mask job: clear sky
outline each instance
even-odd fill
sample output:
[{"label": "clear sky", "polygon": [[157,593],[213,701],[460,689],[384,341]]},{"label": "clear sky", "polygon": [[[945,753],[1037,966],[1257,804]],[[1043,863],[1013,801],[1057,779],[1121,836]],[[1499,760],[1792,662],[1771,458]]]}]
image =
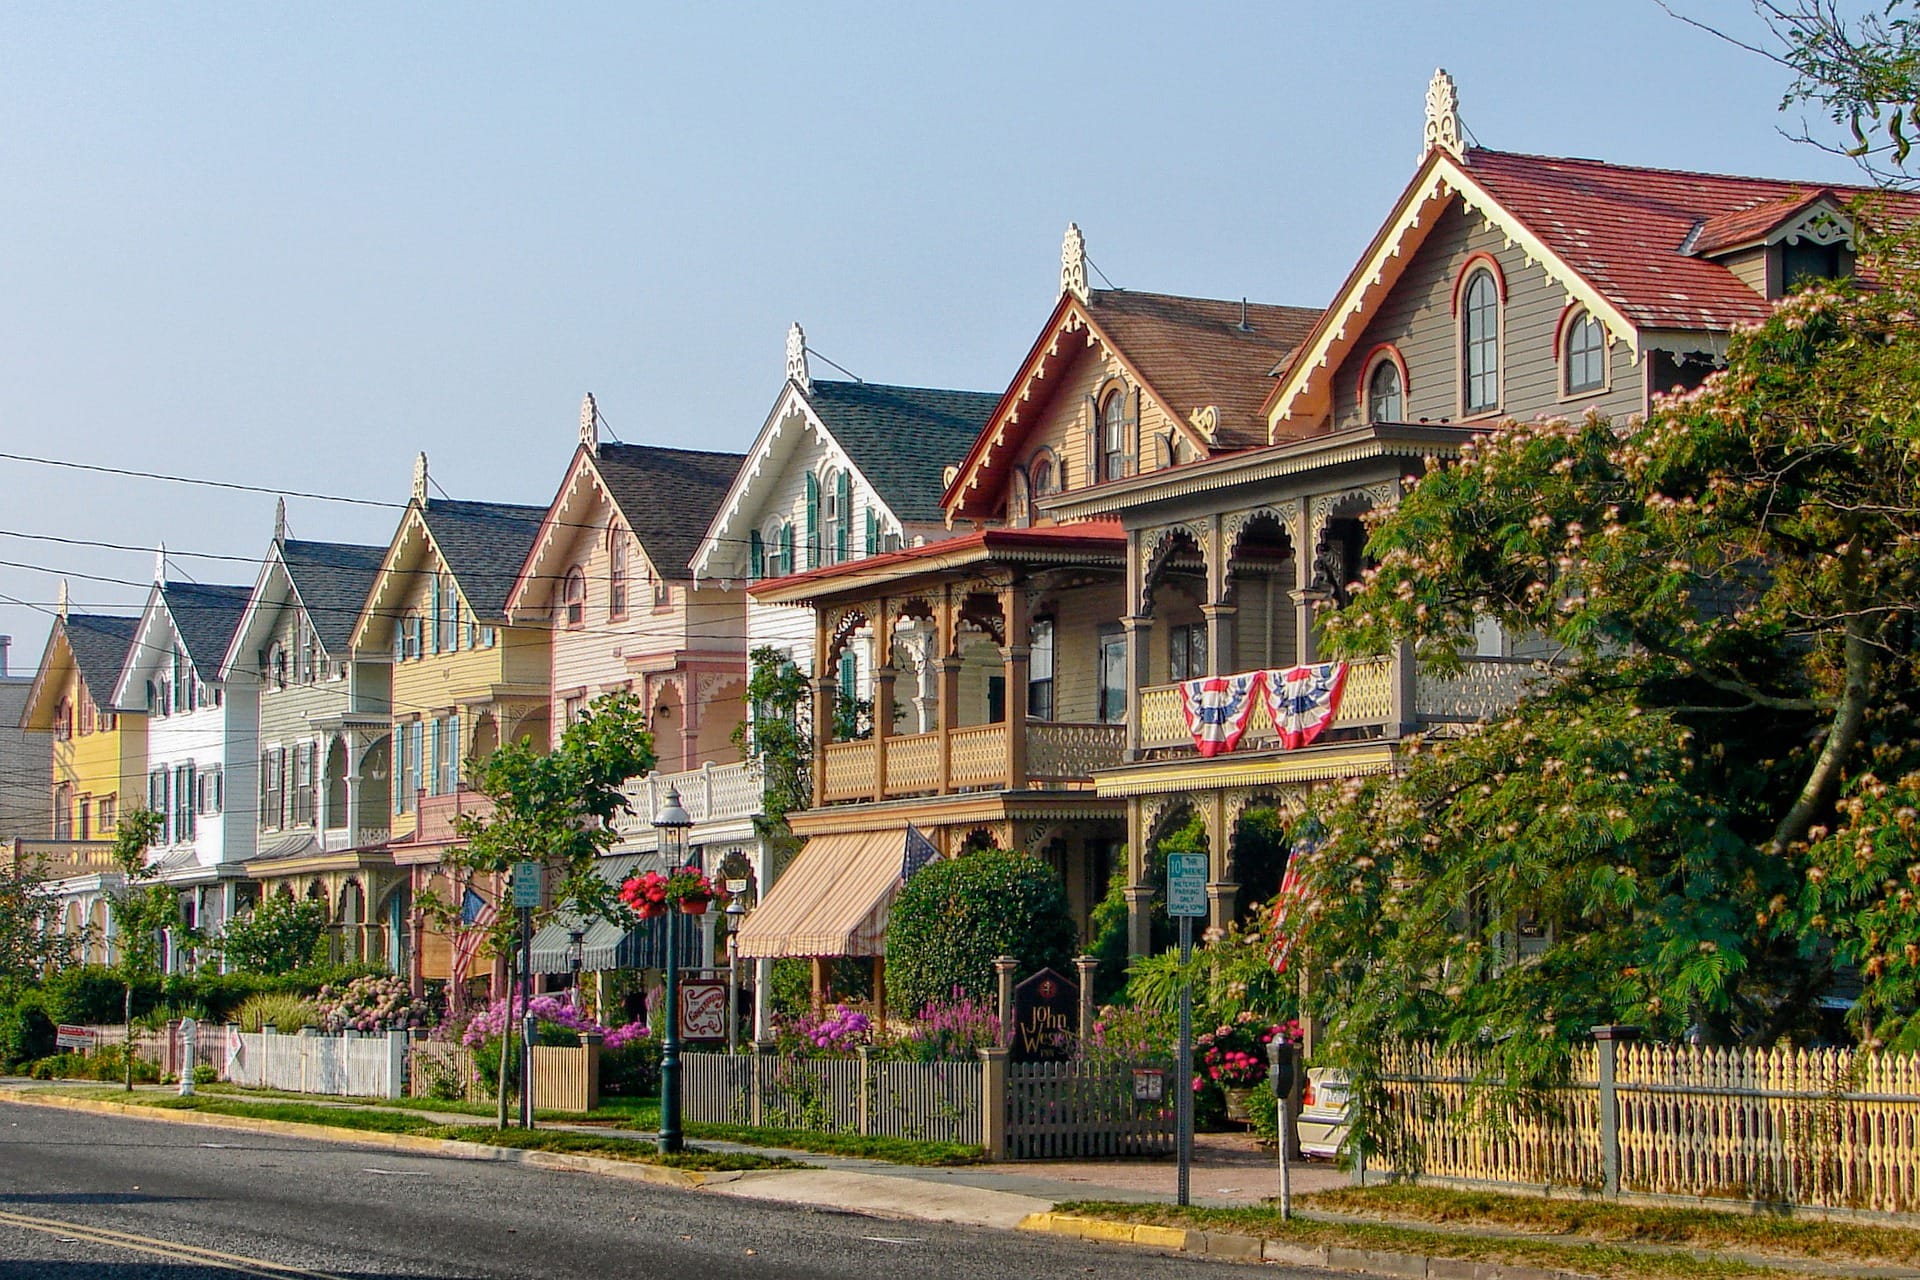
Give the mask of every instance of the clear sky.
[{"label": "clear sky", "polygon": [[[566,5],[14,5],[0,15],[0,450],[402,502],[418,449],[449,496],[547,503],[570,454],[584,390],[623,440],[744,450],[780,390],[787,323],[803,322],[813,348],[871,381],[1003,390],[1053,303],[1064,224],[1079,221],[1095,264],[1121,287],[1323,306],[1413,170],[1433,67],[1456,75],[1466,124],[1490,148],[1847,182],[1850,165],[1780,137],[1781,70],[1680,24],[1648,0],[1050,5]],[[163,539],[192,578],[251,583],[255,565],[180,553],[258,558],[270,538],[273,498],[0,462],[0,594],[0,630],[15,635],[15,672],[37,660],[60,571],[125,581],[72,581],[77,607],[135,605],[151,575],[153,554],[21,539],[27,533],[150,546]],[[386,543],[395,511],[292,500],[295,536]],[[1680,0],[1687,12],[1756,35],[1745,0]]]}]

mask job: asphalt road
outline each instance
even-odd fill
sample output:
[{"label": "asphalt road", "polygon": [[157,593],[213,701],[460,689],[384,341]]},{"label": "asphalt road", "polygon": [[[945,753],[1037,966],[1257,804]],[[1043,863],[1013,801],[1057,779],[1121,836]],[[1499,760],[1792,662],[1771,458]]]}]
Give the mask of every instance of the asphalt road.
[{"label": "asphalt road", "polygon": [[1084,1275],[1225,1280],[1238,1275],[1282,1276],[1280,1269],[1240,1267],[1026,1233],[893,1220],[646,1185],[591,1174],[563,1172],[10,1104],[0,1106],[0,1280],[226,1280],[230,1277],[506,1277],[705,1280],[734,1277],[997,1280]]}]

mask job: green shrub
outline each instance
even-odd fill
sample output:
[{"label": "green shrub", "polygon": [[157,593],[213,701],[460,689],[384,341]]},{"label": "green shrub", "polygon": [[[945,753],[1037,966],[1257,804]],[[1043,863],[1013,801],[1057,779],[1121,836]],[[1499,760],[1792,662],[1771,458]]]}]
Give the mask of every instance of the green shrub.
[{"label": "green shrub", "polygon": [[269,893],[264,899],[229,922],[221,942],[225,958],[238,971],[253,974],[281,974],[312,965],[328,924],[328,905],[318,900],[299,900],[277,893]]},{"label": "green shrub", "polygon": [[659,1093],[660,1083],[661,1043],[652,1037],[637,1036],[618,1047],[602,1050],[600,1080],[602,1092],[607,1095],[621,1097],[644,1097]]},{"label": "green shrub", "polygon": [[1046,863],[1026,852],[990,849],[928,864],[902,888],[890,912],[887,937],[888,982],[901,1007],[913,1010],[963,994],[986,1000],[996,995],[992,961],[1002,953],[1016,957],[1021,975],[1049,966],[1065,971],[1075,939],[1065,887]]},{"label": "green shrub", "polygon": [[[44,985],[45,1010],[55,1023],[91,1025],[116,1025],[122,1022],[124,1012],[125,986],[116,970],[100,965],[84,965],[62,970],[50,977]],[[149,980],[135,983],[132,1014],[137,1018],[149,1014],[161,998],[160,983]]]},{"label": "green shrub", "polygon": [[317,1026],[319,1021],[318,1010],[313,1001],[298,995],[281,993],[261,993],[247,998],[231,1015],[243,1031],[257,1033],[270,1026],[283,1034],[294,1034],[309,1026]]},{"label": "green shrub", "polygon": [[[125,1079],[126,1071],[124,1051],[120,1045],[108,1045],[89,1054],[61,1053],[39,1059],[27,1070],[33,1079],[80,1079],[119,1083]],[[135,1083],[159,1083],[160,1075],[158,1064],[135,1055],[133,1077]]]},{"label": "green shrub", "polygon": [[55,1025],[44,1009],[44,1001],[37,992],[27,991],[20,994],[13,1003],[0,1008],[0,1066],[12,1071],[21,1063],[54,1053],[57,1047]]},{"label": "green shrub", "polygon": [[193,1070],[193,1080],[195,1084],[209,1084],[217,1082],[219,1078],[217,1069],[209,1064],[202,1063],[195,1066]]}]

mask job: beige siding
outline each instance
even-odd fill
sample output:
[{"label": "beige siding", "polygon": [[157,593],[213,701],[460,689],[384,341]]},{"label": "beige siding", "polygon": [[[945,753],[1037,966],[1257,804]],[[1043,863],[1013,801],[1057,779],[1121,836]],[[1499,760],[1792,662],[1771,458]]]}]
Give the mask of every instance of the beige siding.
[{"label": "beige siding", "polygon": [[1501,403],[1496,416],[1522,419],[1583,412],[1591,406],[1619,417],[1642,411],[1644,399],[1644,368],[1633,362],[1627,343],[1615,340],[1609,348],[1610,383],[1605,391],[1563,398],[1555,338],[1568,300],[1565,292],[1538,264],[1529,265],[1523,252],[1455,204],[1443,214],[1333,379],[1335,428],[1359,425],[1365,415],[1358,388],[1371,353],[1382,344],[1394,344],[1407,364],[1406,417],[1409,421],[1453,421],[1461,419],[1461,361],[1458,323],[1453,312],[1453,293],[1461,269],[1475,252],[1486,252],[1497,261],[1508,288],[1501,311]]},{"label": "beige siding", "polygon": [[1090,724],[1098,720],[1100,636],[1106,628],[1117,627],[1124,610],[1125,585],[1117,583],[1107,586],[1069,591],[1040,606],[1043,613],[1050,613],[1055,621],[1055,720]]},{"label": "beige siding", "polygon": [[[1064,465],[1067,490],[1087,487],[1097,477],[1097,458],[1089,449],[1101,447],[1093,430],[1094,401],[1115,386],[1125,387],[1131,416],[1135,402],[1136,385],[1128,381],[1114,382],[1120,371],[1117,361],[1110,359],[1103,346],[1080,350],[1061,372],[1049,374],[1049,380],[1058,378],[1036,424],[1021,443],[1017,461],[1025,469],[1045,451],[1053,452],[1057,468]],[[1160,442],[1177,425],[1150,396],[1140,395],[1139,431],[1128,445],[1136,471],[1150,471],[1164,466],[1167,458]],[[1081,342],[1079,335],[1062,341]]]},{"label": "beige siding", "polygon": [[1234,628],[1234,649],[1230,666],[1234,672],[1268,668],[1282,668],[1294,665],[1298,657],[1295,636],[1296,613],[1291,598],[1291,567],[1268,579],[1265,575],[1240,580],[1235,597],[1238,608]]}]

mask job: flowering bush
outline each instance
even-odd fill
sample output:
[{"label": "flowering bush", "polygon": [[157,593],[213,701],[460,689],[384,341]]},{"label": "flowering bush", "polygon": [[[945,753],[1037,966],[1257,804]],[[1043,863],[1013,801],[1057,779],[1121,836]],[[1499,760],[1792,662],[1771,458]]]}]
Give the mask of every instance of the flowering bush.
[{"label": "flowering bush", "polygon": [[[1282,1031],[1297,1041],[1299,1033],[1297,1022],[1278,1025],[1249,1011],[1242,1011],[1235,1018],[1197,1036],[1195,1042],[1199,1066],[1205,1078],[1224,1088],[1252,1088],[1268,1077],[1267,1045]],[[1195,1089],[1202,1085],[1201,1076],[1195,1076]]]},{"label": "flowering bush", "polygon": [[896,1060],[922,1062],[967,1061],[977,1059],[978,1050],[1001,1044],[1001,1026],[998,1018],[988,1007],[964,996],[949,1004],[928,1003],[904,1031],[884,1043],[884,1056]]},{"label": "flowering bush", "polygon": [[1089,1060],[1112,1064],[1140,1063],[1152,1061],[1171,1061],[1175,1051],[1176,1029],[1172,1014],[1151,1007],[1130,1005],[1110,1005],[1099,1009],[1090,1039],[1079,1046],[1079,1056]]},{"label": "flowering bush", "polygon": [[462,1042],[470,1047],[480,1046],[487,1040],[499,1035],[511,1017],[515,1023],[530,1010],[536,1021],[536,1042],[566,1046],[577,1044],[577,1032],[603,1032],[603,1027],[572,1006],[565,996],[536,995],[529,1004],[519,995],[513,1001],[510,1014],[507,1000],[496,1000],[472,1018],[462,1036]]},{"label": "flowering bush", "polygon": [[367,1033],[425,1027],[430,1020],[430,1010],[424,1001],[413,1001],[406,979],[396,976],[365,976],[351,981],[342,986],[328,985],[321,988],[315,1000],[320,1022],[328,1032],[353,1031]]},{"label": "flowering bush", "polygon": [[840,1003],[823,1019],[816,1020],[809,1013],[790,1020],[775,1023],[780,1052],[794,1056],[811,1057],[851,1057],[856,1049],[872,1042],[873,1024],[869,1016]]}]

